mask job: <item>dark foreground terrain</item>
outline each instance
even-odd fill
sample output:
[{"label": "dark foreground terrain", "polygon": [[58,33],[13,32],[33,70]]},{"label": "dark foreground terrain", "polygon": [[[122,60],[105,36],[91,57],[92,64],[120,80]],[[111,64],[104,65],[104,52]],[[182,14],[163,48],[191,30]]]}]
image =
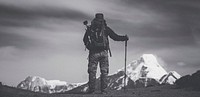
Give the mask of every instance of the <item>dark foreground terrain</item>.
[{"label": "dark foreground terrain", "polygon": [[127,89],[125,93],[123,90],[118,91],[112,90],[110,90],[108,94],[83,94],[79,93],[75,94],[69,93],[71,94],[50,94],[38,93],[25,90],[15,88],[7,86],[1,86],[0,89],[0,97],[200,97],[200,91],[198,91],[191,89],[187,88],[183,89],[176,88],[176,86],[162,85],[164,86],[159,86],[143,88],[131,89]]}]

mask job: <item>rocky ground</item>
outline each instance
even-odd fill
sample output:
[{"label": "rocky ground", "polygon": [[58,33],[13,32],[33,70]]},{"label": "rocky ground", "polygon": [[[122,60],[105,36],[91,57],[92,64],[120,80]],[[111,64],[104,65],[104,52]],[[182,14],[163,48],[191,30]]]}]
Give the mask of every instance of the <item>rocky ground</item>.
[{"label": "rocky ground", "polygon": [[108,91],[108,94],[98,94],[100,93],[94,94],[85,94],[79,93],[74,94],[72,93],[68,94],[62,93],[64,94],[50,94],[38,93],[25,90],[19,89],[13,87],[5,86],[1,86],[0,89],[0,97],[199,97],[200,93],[200,91],[194,90],[190,88],[188,88],[180,89],[175,86],[169,85],[162,85],[164,86],[159,86],[143,88],[131,89],[127,89],[126,91],[120,90],[121,91],[112,90]]}]

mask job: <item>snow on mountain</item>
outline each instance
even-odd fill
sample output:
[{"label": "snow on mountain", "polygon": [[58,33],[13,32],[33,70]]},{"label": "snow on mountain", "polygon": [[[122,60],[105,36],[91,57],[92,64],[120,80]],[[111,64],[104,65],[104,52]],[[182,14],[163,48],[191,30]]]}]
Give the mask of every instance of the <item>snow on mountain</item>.
[{"label": "snow on mountain", "polygon": [[84,83],[68,83],[64,81],[54,80],[47,80],[38,76],[28,76],[26,79],[18,84],[17,88],[25,89],[37,92],[49,93],[53,93],[64,92],[70,90],[79,86],[83,84]]},{"label": "snow on mountain", "polygon": [[[167,73],[167,72],[157,60],[157,57],[152,54],[143,54],[138,60],[132,61],[128,66],[127,64],[127,69],[126,74],[128,78],[126,81],[126,83],[131,82],[128,79],[132,80],[135,86],[133,87],[138,87],[137,83],[138,84],[145,84],[142,86],[147,86],[161,84],[174,84],[175,81],[181,77],[178,73],[174,71]],[[123,69],[118,70],[118,72],[124,72],[124,68],[121,68]],[[122,77],[118,78],[121,79],[125,79]],[[119,89],[122,88],[121,86]],[[121,83],[124,84],[124,82]]]},{"label": "snow on mountain", "polygon": [[[159,81],[162,76],[168,74],[166,70],[158,63],[156,56],[155,56],[152,54],[144,54],[137,60],[135,60],[131,62],[131,63],[127,65],[126,70],[127,70],[126,73],[127,77],[126,82],[129,86],[130,88],[130,82],[132,86],[131,87],[141,87],[142,83],[144,85],[142,86],[155,85],[160,84],[160,82]],[[119,90],[123,88],[124,86],[124,68],[120,69],[114,74],[109,76],[112,78],[111,76],[116,75],[120,76],[114,81],[114,80],[109,84],[111,89],[115,89]],[[117,81],[118,85],[116,84]],[[115,85],[112,84],[114,84],[115,82]]]},{"label": "snow on mountain", "polygon": [[[143,54],[139,60],[134,61],[130,64],[127,67],[127,71],[126,73],[128,77],[134,81],[135,81],[142,77],[152,78],[158,80],[164,75],[167,74],[166,70],[164,69],[163,68],[158,62],[155,56],[151,54]],[[124,71],[124,69],[121,70]]]}]

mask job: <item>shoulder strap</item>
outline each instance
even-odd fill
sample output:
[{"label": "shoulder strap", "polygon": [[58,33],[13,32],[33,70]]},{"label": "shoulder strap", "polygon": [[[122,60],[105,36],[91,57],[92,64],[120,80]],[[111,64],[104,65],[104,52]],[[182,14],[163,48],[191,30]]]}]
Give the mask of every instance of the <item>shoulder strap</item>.
[{"label": "shoulder strap", "polygon": [[[103,35],[103,37],[105,37],[105,33],[104,33],[106,29],[105,25],[102,26],[102,30],[101,31],[102,31],[102,35]],[[107,40],[108,41],[108,50],[111,58],[112,56],[111,50],[109,45],[109,40]],[[103,38],[104,39],[104,38]],[[104,40],[103,40],[104,41]]]}]

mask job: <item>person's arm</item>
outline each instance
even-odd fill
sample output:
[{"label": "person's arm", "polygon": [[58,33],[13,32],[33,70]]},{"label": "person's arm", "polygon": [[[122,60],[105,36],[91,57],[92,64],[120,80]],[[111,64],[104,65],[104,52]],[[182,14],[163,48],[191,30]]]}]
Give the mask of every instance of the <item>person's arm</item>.
[{"label": "person's arm", "polygon": [[128,36],[127,35],[125,36],[117,35],[111,28],[107,27],[106,28],[106,29],[108,32],[109,37],[114,40],[117,41],[127,41],[128,40]]}]

